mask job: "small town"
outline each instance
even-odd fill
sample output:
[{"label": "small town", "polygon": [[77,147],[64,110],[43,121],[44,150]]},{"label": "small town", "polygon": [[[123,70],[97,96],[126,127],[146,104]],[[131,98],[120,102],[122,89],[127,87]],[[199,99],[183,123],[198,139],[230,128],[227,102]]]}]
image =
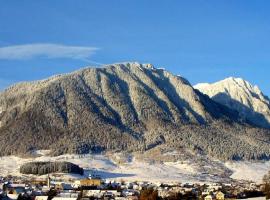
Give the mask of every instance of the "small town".
[{"label": "small town", "polygon": [[151,200],[158,199],[164,199],[168,200],[172,199],[193,199],[212,200],[235,199],[246,199],[258,197],[265,199],[264,189],[264,185],[252,183],[253,182],[240,181],[229,184],[219,183],[204,184],[182,183],[174,184],[162,183],[154,183],[142,181],[127,182],[123,180],[119,181],[101,179],[98,174],[93,174],[93,175],[83,179],[77,180],[63,180],[55,175],[49,175],[45,178],[35,178],[27,179],[20,177],[14,177],[10,176],[6,177],[1,177],[1,194],[0,199],[7,200],[71,200],[109,199],[122,200],[134,200],[147,199]]}]

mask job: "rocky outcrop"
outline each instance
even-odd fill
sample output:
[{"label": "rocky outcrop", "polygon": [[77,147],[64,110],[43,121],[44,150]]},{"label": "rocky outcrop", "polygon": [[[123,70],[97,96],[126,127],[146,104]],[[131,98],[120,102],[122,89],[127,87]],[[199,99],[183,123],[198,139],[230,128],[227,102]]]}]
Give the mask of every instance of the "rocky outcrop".
[{"label": "rocky outcrop", "polygon": [[195,85],[194,87],[210,97],[215,101],[224,105],[239,112],[242,118],[244,118],[255,125],[260,126],[266,128],[270,128],[270,103],[269,98],[265,96],[257,86],[253,86],[248,82],[240,78],[231,78],[233,77],[211,84],[207,84],[207,83]]}]

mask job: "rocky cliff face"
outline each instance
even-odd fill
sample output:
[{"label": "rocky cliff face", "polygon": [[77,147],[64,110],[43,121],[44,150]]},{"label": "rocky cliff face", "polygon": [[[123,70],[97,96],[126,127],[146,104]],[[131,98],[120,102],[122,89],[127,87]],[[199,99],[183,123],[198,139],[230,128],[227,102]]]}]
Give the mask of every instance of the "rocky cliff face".
[{"label": "rocky cliff face", "polygon": [[210,97],[217,102],[222,104],[230,108],[238,111],[243,118],[245,118],[255,125],[267,128],[270,128],[270,102],[268,98],[263,94],[257,86],[253,86],[248,82],[240,78],[231,78],[233,77],[211,84],[199,84],[194,87]]},{"label": "rocky cliff face", "polygon": [[[212,100],[193,88],[186,79],[172,74],[162,69],[157,69],[148,64],[130,63],[108,65],[101,68],[87,68],[68,74],[57,76],[41,81],[16,84],[0,94],[0,151],[2,155],[24,153],[36,149],[52,149],[55,154],[68,153],[85,153],[91,151],[116,150],[145,151],[161,144],[165,147],[186,148],[195,152],[206,153],[212,156],[224,159],[238,158],[257,159],[269,157],[269,144],[264,142],[269,140],[269,133],[265,130],[253,128],[239,121],[238,113]],[[255,135],[259,140],[254,139]]]}]

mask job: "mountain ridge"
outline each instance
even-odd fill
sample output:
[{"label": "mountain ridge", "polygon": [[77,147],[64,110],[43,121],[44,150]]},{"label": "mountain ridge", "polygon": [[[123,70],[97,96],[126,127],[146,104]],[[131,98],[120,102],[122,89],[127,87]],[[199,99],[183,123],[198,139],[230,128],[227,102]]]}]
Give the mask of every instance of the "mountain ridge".
[{"label": "mountain ridge", "polygon": [[256,125],[266,128],[270,128],[270,102],[268,97],[262,93],[258,86],[254,86],[247,81],[240,78],[229,77],[223,80],[210,84],[206,83],[200,84],[195,85],[194,87],[211,98],[217,102],[222,104],[230,108],[238,111],[243,118],[245,118]]},{"label": "mountain ridge", "polygon": [[0,117],[0,149],[1,155],[6,155],[26,153],[35,149],[51,149],[53,154],[74,153],[86,153],[92,151],[146,151],[161,145],[165,148],[190,149],[194,152],[201,153],[222,159],[267,159],[270,155],[269,147],[270,135],[268,130],[252,127],[240,118],[237,112],[212,100],[206,95],[194,89],[186,79],[172,74],[163,69],[156,68],[149,64],[131,63],[110,64],[100,68],[86,68],[68,74],[55,76],[45,80],[28,83],[21,83],[11,87],[0,93],[0,106],[1,110]]}]

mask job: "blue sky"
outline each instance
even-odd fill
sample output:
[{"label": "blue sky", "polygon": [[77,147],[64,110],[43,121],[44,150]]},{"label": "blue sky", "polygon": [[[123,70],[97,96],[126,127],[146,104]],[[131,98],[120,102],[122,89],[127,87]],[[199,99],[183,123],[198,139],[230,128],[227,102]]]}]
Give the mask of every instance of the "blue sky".
[{"label": "blue sky", "polygon": [[13,0],[0,0],[0,89],[19,81],[42,79],[54,74],[69,72],[86,66],[101,63],[105,64],[118,62],[133,61],[152,63],[156,66],[165,68],[173,73],[184,76],[193,84],[201,82],[213,82],[231,76],[241,77],[260,87],[266,95],[270,95],[270,81],[269,77],[270,71],[270,1],[264,0],[218,0],[188,0],[184,1],[176,0],[135,0],[80,0],[76,1],[60,0],[48,0],[44,1],[30,0],[17,1]]}]

